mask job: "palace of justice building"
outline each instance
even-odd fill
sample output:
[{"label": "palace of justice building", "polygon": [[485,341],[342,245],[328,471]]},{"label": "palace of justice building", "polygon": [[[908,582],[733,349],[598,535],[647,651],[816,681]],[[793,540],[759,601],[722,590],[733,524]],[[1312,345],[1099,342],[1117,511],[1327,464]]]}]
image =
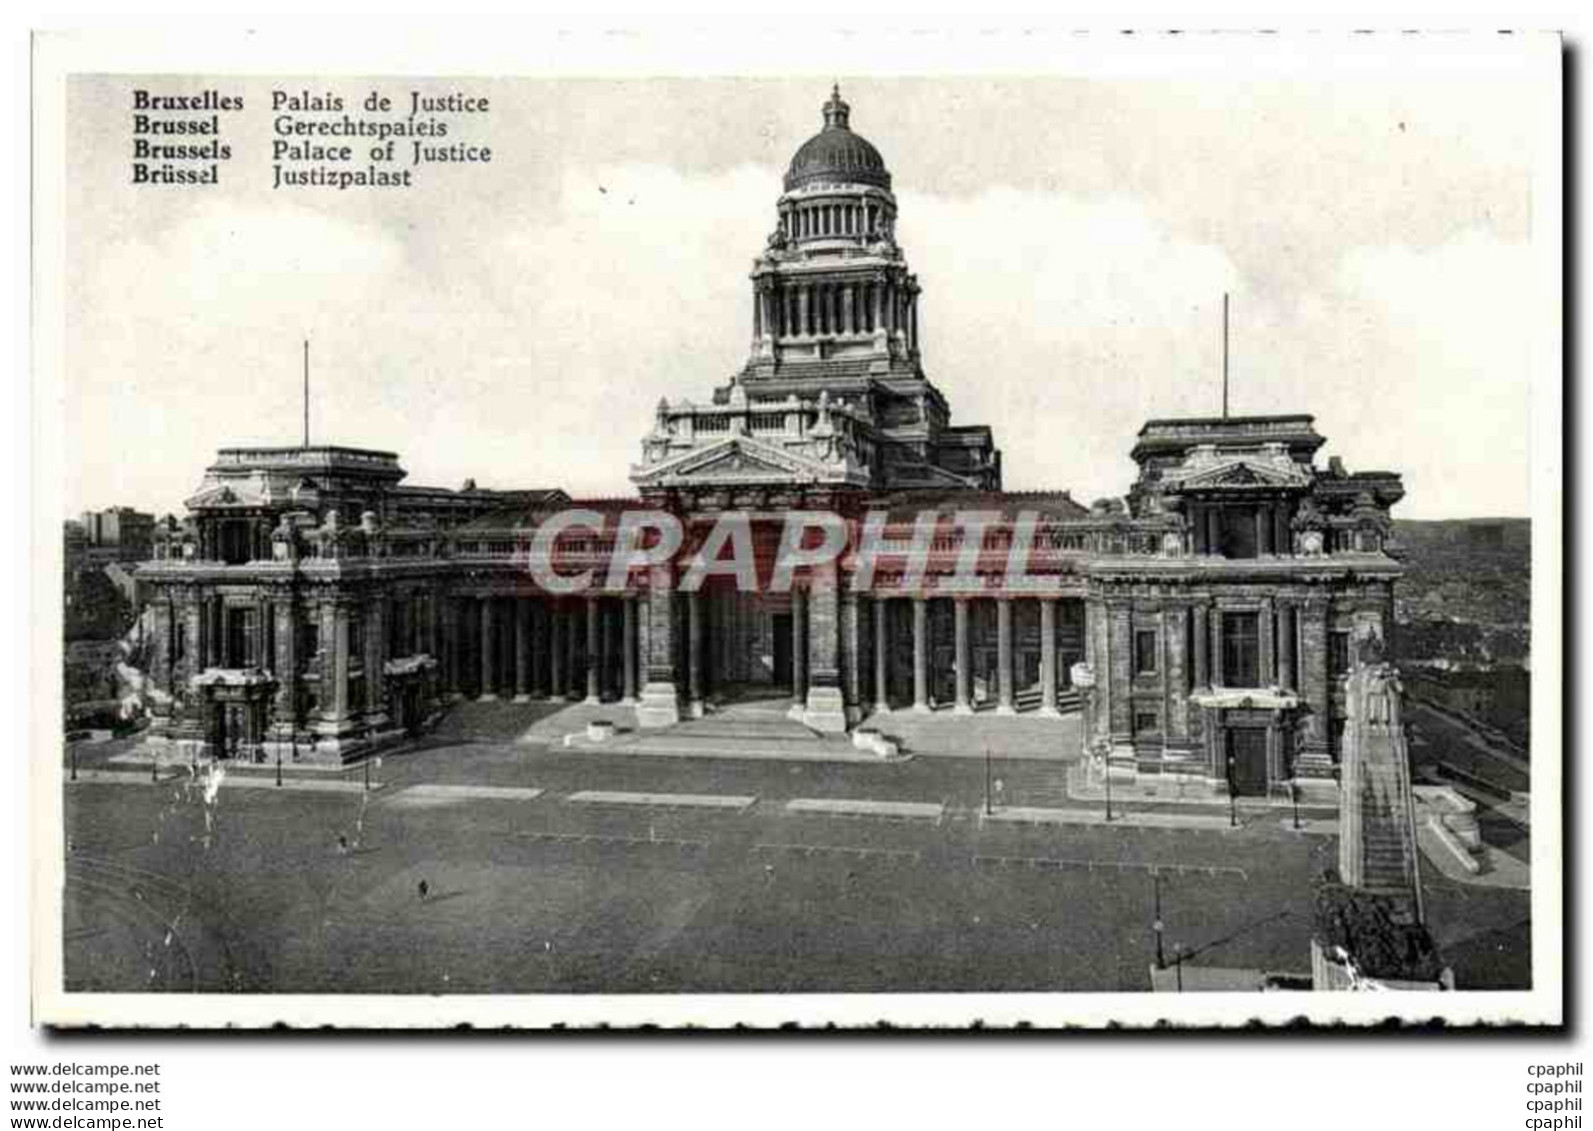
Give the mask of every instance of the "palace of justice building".
[{"label": "palace of justice building", "polygon": [[[1002,455],[988,426],[953,423],[948,397],[926,375],[920,350],[919,282],[896,239],[897,200],[881,153],[853,129],[838,91],[823,106],[823,128],[794,153],[777,204],[777,224],[751,270],[751,349],[743,367],[704,400],[660,401],[630,473],[634,499],[579,501],[552,486],[515,490],[410,486],[395,453],[335,446],[221,449],[179,521],[163,522],[138,576],[147,596],[147,674],[155,691],[149,740],[204,756],[275,755],[341,761],[422,731],[460,699],[587,701],[634,707],[638,725],[665,727],[741,695],[789,696],[792,715],[821,733],[881,725],[899,712],[1082,715],[1083,745],[1118,778],[1181,774],[1197,787],[1257,794],[1297,786],[1333,794],[1353,639],[1392,632],[1396,561],[1389,509],[1404,493],[1398,474],[1316,465],[1323,440],[1309,415],[1150,419],[1133,442],[1138,474],[1124,498],[1085,508],[1064,492],[1003,492]],[[745,514],[762,554],[794,510],[828,511],[853,524],[884,513],[888,538],[910,543],[920,515],[982,512],[991,518],[974,553],[978,586],[945,586],[964,555],[963,528],[937,527],[923,583],[908,586],[888,563],[862,583],[853,553],[805,576],[791,592],[744,592],[716,577],[695,593],[680,589],[683,557],[571,597],[546,591],[525,566],[526,547],[543,521],[574,506],[607,516],[604,531],[570,529],[557,542],[562,561],[604,574],[619,514],[642,507],[678,517],[688,552],[721,514]],[[1033,522],[1028,572],[1048,579],[1042,591],[1010,584],[1001,566],[1021,516]]]}]

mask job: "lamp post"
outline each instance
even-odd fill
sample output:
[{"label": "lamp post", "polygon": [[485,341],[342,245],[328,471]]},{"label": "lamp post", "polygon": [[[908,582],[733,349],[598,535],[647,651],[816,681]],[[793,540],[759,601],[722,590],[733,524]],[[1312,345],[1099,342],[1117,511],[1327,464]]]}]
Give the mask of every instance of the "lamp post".
[{"label": "lamp post", "polygon": [[1155,958],[1157,970],[1163,970],[1166,966],[1163,947],[1163,938],[1164,924],[1161,911],[1160,882],[1160,871],[1153,871],[1153,921],[1152,926],[1155,942]]},{"label": "lamp post", "polygon": [[70,780],[74,782],[78,781],[77,760],[77,745],[75,741],[69,744],[69,750],[71,767],[70,774]]},{"label": "lamp post", "polygon": [[1111,775],[1110,756],[1109,749],[1103,751],[1102,757],[1106,807],[1105,820],[1108,824],[1113,820],[1111,792]]},{"label": "lamp post", "polygon": [[1175,971],[1175,981],[1176,991],[1181,993],[1183,989],[1182,982],[1182,964],[1184,956],[1184,947],[1182,943],[1174,943],[1175,961],[1174,960]]},{"label": "lamp post", "polygon": [[984,748],[985,776],[984,781],[985,791],[985,816],[992,816],[991,784],[991,758],[989,748],[987,744]]},{"label": "lamp post", "polygon": [[1236,798],[1233,774],[1234,764],[1233,755],[1229,754],[1227,761],[1227,783],[1229,806],[1230,828],[1237,828],[1236,803]]},{"label": "lamp post", "polygon": [[1299,788],[1297,783],[1291,780],[1289,786],[1292,810],[1293,828],[1296,832],[1301,829],[1299,809]]}]

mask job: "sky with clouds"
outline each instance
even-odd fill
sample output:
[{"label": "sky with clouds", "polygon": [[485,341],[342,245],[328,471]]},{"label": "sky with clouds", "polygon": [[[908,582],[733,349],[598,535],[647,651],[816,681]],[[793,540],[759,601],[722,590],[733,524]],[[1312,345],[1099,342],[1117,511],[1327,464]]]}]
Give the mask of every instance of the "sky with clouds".
[{"label": "sky with clouds", "polygon": [[[658,398],[704,398],[742,365],[751,335],[750,266],[771,228],[785,162],[818,125],[828,82],[805,79],[427,81],[343,78],[330,85],[353,105],[374,88],[399,98],[462,88],[491,98],[490,113],[456,124],[457,137],[492,145],[492,164],[418,169],[413,190],[272,190],[270,91],[328,88],[298,79],[75,77],[67,87],[65,415],[69,510],[129,504],[161,513],[178,510],[219,446],[299,442],[301,340],[312,340],[312,439],[399,451],[412,484],[564,487],[575,495],[622,495]],[[901,243],[920,280],[924,369],[948,397],[956,421],[994,427],[1010,489],[1066,488],[1086,500],[1127,490],[1133,436],[1145,419],[1219,411],[1221,294],[1230,292],[1233,412],[1309,412],[1350,468],[1401,470],[1409,492],[1398,513],[1418,518],[1529,513],[1529,350],[1548,286],[1533,242],[1533,153],[1527,88],[1457,76],[1291,81],[1016,78],[851,78],[839,76],[855,129],[880,148],[895,179]],[[134,188],[129,182],[131,89],[179,92],[215,87],[245,96],[246,110],[224,122],[234,153],[216,190]]]}]

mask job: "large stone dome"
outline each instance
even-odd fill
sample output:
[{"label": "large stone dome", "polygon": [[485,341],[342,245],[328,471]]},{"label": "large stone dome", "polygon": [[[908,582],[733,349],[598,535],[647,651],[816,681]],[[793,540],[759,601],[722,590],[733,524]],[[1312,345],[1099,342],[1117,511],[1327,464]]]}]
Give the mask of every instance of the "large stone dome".
[{"label": "large stone dome", "polygon": [[849,105],[841,100],[837,87],[824,107],[824,129],[804,143],[794,155],[784,179],[785,191],[791,191],[816,182],[866,184],[890,190],[891,179],[883,158],[873,145],[849,128]]}]

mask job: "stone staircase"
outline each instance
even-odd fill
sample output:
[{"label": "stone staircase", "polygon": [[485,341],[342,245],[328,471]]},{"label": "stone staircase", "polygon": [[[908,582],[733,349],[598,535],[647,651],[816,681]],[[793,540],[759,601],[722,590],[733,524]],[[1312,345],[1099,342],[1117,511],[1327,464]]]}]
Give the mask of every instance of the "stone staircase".
[{"label": "stone staircase", "polygon": [[819,756],[828,750],[851,751],[850,740],[845,736],[824,736],[789,716],[790,700],[776,695],[769,698],[710,703],[703,718],[687,719],[659,731],[636,731],[624,745],[640,753],[695,753],[705,755],[745,756],[762,752],[773,758]]},{"label": "stone staircase", "polygon": [[534,702],[490,701],[461,701],[449,708],[432,732],[432,739],[448,742],[514,743],[538,722],[558,707],[554,704]]},{"label": "stone staircase", "polygon": [[1346,681],[1347,721],[1341,771],[1339,871],[1346,884],[1392,897],[1403,912],[1418,920],[1422,917],[1418,848],[1407,742],[1401,718],[1400,686],[1395,671],[1385,663],[1359,663]]},{"label": "stone staircase", "polygon": [[1409,848],[1406,838],[1399,832],[1390,830],[1390,822],[1369,822],[1363,827],[1362,842],[1362,885],[1369,890],[1406,895],[1410,889],[1410,871]]},{"label": "stone staircase", "polygon": [[[1015,706],[1020,713],[1038,710],[1042,702],[1042,693],[1038,686],[1017,691],[1014,697]],[[1064,714],[1080,710],[1082,703],[1080,694],[1075,688],[1059,688],[1057,695],[1057,710]]]}]

